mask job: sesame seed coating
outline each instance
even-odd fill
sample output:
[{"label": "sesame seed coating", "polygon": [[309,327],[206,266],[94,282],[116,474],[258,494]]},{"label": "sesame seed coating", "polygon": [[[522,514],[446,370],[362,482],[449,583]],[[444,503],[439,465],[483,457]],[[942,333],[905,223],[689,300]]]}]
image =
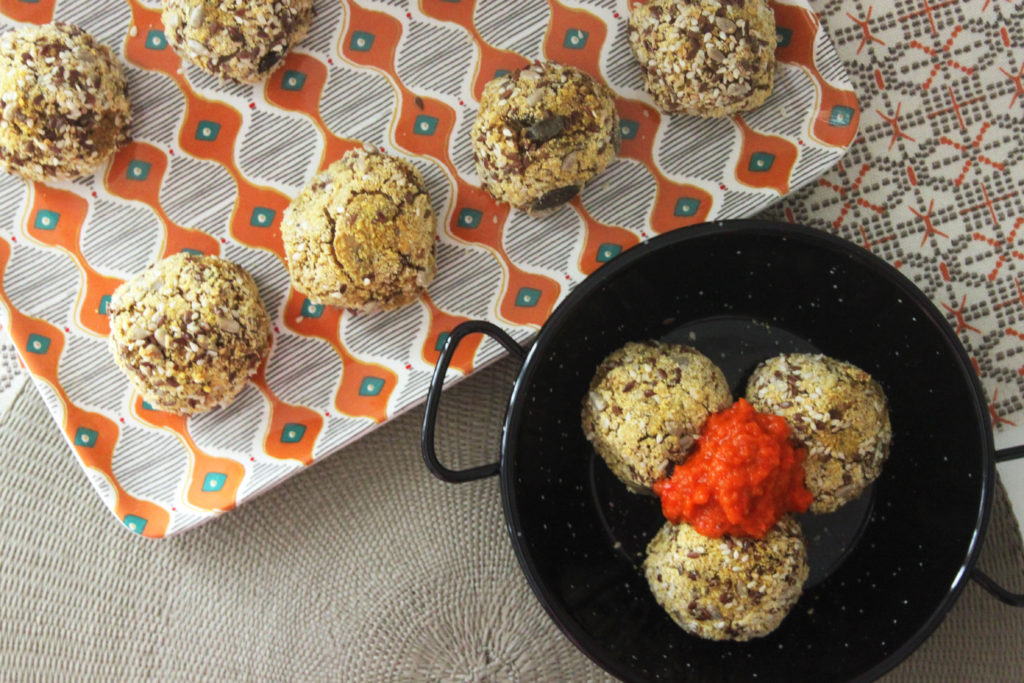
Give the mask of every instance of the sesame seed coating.
[{"label": "sesame seed coating", "polygon": [[650,493],[655,480],[668,475],[670,464],[684,462],[709,415],[731,405],[732,398],[723,372],[704,355],[689,346],[648,341],[629,343],[608,355],[598,367],[582,402],[582,423],[584,434],[615,475],[634,492]]},{"label": "sesame seed coating", "polygon": [[785,418],[795,438],[807,449],[805,484],[815,497],[809,509],[816,513],[830,512],[859,496],[867,486],[877,478],[890,451],[892,435],[887,399],[880,385],[866,372],[849,363],[818,354],[784,354],[765,361],[754,370],[747,384],[747,400],[759,411],[777,414]]},{"label": "sesame seed coating", "polygon": [[800,596],[809,571],[805,541],[799,525],[791,516],[784,517],[761,539],[725,537],[714,539],[706,537],[687,524],[674,525],[666,522],[649,544],[643,570],[655,599],[677,624],[689,633],[706,639],[744,641],[767,635],[780,625]]},{"label": "sesame seed coating", "polygon": [[494,198],[536,216],[551,212],[575,197],[587,183],[606,168],[618,153],[621,135],[613,93],[608,87],[575,68],[551,62],[532,64],[490,81],[485,87],[471,134],[476,166],[484,187]]},{"label": "sesame seed coating", "polygon": [[154,407],[181,415],[191,415],[227,405],[243,389],[269,349],[271,336],[269,318],[251,276],[239,265],[218,257],[181,253],[163,259],[117,288],[112,296],[109,308],[111,331],[109,344],[116,363],[125,373],[137,391]]},{"label": "sesame seed coating", "polygon": [[661,109],[670,113],[683,113],[704,117],[719,117],[756,108],[767,99],[773,89],[776,40],[774,14],[765,0],[652,0],[634,7],[629,20],[629,40],[633,53],[642,68],[646,88]]},{"label": "sesame seed coating", "polygon": [[281,229],[293,286],[315,303],[371,312],[396,308],[413,302],[433,279],[436,270],[435,241],[437,222],[423,178],[413,165],[400,158],[364,149],[353,149],[313,178],[285,212]]},{"label": "sesame seed coating", "polygon": [[121,64],[108,47],[100,44],[81,28],[67,23],[56,22],[37,26],[29,26],[5,33],[0,40],[0,169],[32,180],[68,179],[88,175],[130,140],[131,111]]},{"label": "sesame seed coating", "polygon": [[280,66],[289,50],[306,35],[312,16],[313,0],[163,0],[162,20],[168,42],[179,55],[211,74],[223,80],[252,83],[261,81]]}]

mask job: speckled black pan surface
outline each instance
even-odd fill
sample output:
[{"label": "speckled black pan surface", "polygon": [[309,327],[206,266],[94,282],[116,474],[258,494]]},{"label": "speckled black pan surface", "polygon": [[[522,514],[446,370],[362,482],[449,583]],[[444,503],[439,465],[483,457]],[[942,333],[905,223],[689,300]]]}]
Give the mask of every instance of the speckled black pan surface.
[{"label": "speckled black pan surface", "polygon": [[[518,379],[505,424],[501,480],[510,534],[526,576],[549,613],[573,641],[610,672],[629,680],[784,681],[870,679],[892,668],[930,634],[962,590],[981,543],[987,517],[993,465],[991,436],[979,387],[966,356],[943,317],[905,277],[861,248],[824,232],[787,225],[748,221],[690,227],[655,238],[616,258],[577,288],[544,325]],[[811,578],[801,599],[776,633],[749,643],[716,643],[685,635],[656,604],[639,569],[646,543],[662,523],[655,499],[628,494],[595,456],[580,431],[580,402],[595,367],[606,354],[627,341],[654,338],[691,343],[720,364],[737,394],[758,361],[783,351],[816,350],[861,366],[881,382],[890,400],[895,445],[882,475],[865,497],[837,513],[808,520],[805,527],[811,546]]]}]

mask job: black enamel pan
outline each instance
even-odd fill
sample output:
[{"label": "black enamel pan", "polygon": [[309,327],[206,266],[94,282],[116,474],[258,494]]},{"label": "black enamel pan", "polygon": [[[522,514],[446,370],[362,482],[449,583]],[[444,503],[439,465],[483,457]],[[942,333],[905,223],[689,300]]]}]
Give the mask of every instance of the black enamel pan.
[{"label": "black enamel pan", "polygon": [[[654,238],[617,257],[580,284],[553,313],[527,352],[492,324],[466,323],[451,333],[435,372],[423,425],[423,453],[429,469],[444,481],[461,482],[500,473],[502,498],[511,540],[527,580],[553,620],[580,649],[612,674],[628,680],[787,681],[872,679],[893,668],[932,633],[972,577],[1002,601],[1024,605],[1024,597],[1006,592],[974,568],[988,521],[996,460],[1020,455],[1020,449],[996,453],[985,400],[970,360],[942,314],[906,277],[862,248],[818,230],[753,220],[690,227]],[[693,344],[721,366],[737,397],[755,364],[780,352],[818,351],[860,366],[881,382],[889,398],[894,435],[892,452],[880,478],[859,500],[832,514],[800,519],[808,538],[811,573],[801,599],[776,632],[747,643],[717,643],[686,635],[656,604],[639,569],[645,546],[663,522],[656,499],[628,493],[593,453],[579,426],[580,400],[600,359],[628,341],[650,338]],[[433,434],[443,379],[454,349],[465,335],[483,332],[524,360],[507,409],[499,462],[459,472],[447,468],[435,457]]]}]

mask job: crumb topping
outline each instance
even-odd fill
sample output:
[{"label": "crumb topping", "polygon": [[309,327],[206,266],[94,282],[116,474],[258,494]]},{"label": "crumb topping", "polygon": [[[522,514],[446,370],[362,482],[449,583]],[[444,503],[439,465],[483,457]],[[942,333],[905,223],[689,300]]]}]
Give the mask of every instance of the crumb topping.
[{"label": "crumb topping", "polygon": [[629,343],[608,355],[598,367],[582,403],[582,422],[584,434],[617,477],[633,491],[648,493],[656,480],[669,474],[669,466],[684,461],[710,415],[731,405],[732,399],[726,380],[721,370],[703,354],[688,346],[649,341]]},{"label": "crumb topping", "polygon": [[0,40],[0,166],[6,171],[36,181],[74,178],[90,174],[119,148],[130,141],[131,113],[122,66],[112,52],[79,27],[66,23],[57,22],[38,26],[29,26],[5,33]]},{"label": "crumb topping", "polygon": [[486,190],[497,199],[535,215],[541,215],[561,206],[577,195],[588,181],[604,170],[617,154],[621,137],[613,93],[608,87],[575,68],[551,62],[539,62],[490,81],[485,87],[471,134],[477,169]]},{"label": "crumb topping", "polygon": [[162,20],[168,42],[178,54],[218,78],[239,82],[259,82],[279,67],[288,51],[305,36],[313,14],[313,0],[163,0]]},{"label": "crumb topping", "polygon": [[354,149],[313,178],[285,212],[281,228],[293,285],[313,302],[369,312],[394,308],[414,301],[432,280],[436,271],[435,240],[437,222],[423,178],[413,165],[402,159],[367,149]]},{"label": "crumb topping", "polygon": [[655,598],[677,624],[690,633],[706,639],[744,641],[766,635],[777,628],[800,596],[809,571],[805,541],[799,525],[791,516],[783,517],[762,539],[724,537],[716,539],[705,537],[688,525],[666,523],[648,545],[644,573]]},{"label": "crumb topping", "polygon": [[642,68],[646,87],[660,108],[667,112],[677,112],[706,117],[717,117],[756,108],[771,94],[774,77],[776,40],[774,14],[765,0],[652,0],[634,7],[629,20],[629,39],[632,50]]},{"label": "crumb topping", "polygon": [[230,402],[258,368],[270,345],[269,318],[251,276],[240,266],[222,258],[181,253],[162,260],[117,288],[112,296],[109,307],[111,329],[110,344],[115,360],[146,400],[159,409],[186,415],[203,412]]},{"label": "crumb topping", "polygon": [[773,413],[784,417],[792,429],[793,435],[807,450],[805,483],[815,497],[810,509],[814,512],[829,512],[854,499],[879,475],[890,450],[892,433],[887,400],[881,386],[866,372],[849,363],[818,354],[783,354],[762,363],[752,374],[747,387],[747,400],[759,411]]}]

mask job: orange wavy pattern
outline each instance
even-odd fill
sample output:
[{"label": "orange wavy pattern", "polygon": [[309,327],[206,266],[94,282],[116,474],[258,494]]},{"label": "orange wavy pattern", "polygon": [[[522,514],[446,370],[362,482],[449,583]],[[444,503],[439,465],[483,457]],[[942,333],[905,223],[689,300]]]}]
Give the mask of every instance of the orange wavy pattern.
[{"label": "orange wavy pattern", "polygon": [[80,289],[76,309],[77,323],[96,336],[105,336],[109,334],[109,322],[105,312],[105,301],[122,282],[119,278],[103,275],[89,265],[80,248],[80,236],[88,211],[88,202],[75,193],[50,187],[39,183],[31,183],[30,206],[22,231],[32,240],[43,245],[61,250],[72,258],[82,275],[83,283]]},{"label": "orange wavy pattern", "polygon": [[[291,199],[275,190],[253,184],[244,177],[234,160],[234,151],[241,125],[241,115],[236,109],[223,103],[202,98],[193,91],[183,73],[180,59],[166,45],[159,11],[144,6],[134,0],[130,0],[135,35],[129,34],[124,44],[125,59],[141,67],[163,73],[175,82],[186,101],[186,116],[179,130],[178,143],[182,150],[194,157],[220,163],[232,177],[237,187],[236,202],[229,224],[232,236],[242,244],[274,253],[283,261],[284,253],[280,235],[281,215]],[[269,215],[270,221],[255,220],[256,215]],[[162,163],[166,170],[166,157]],[[124,152],[117,157],[128,156]]]},{"label": "orange wavy pattern", "polygon": [[[303,113],[315,124],[323,139],[324,144],[319,167],[321,171],[351,149],[362,146],[361,142],[341,137],[333,133],[325,124],[320,113],[320,101],[327,78],[327,67],[317,59],[300,53],[292,52],[286,58],[284,66],[272,74],[265,87],[264,94],[267,100],[284,110]],[[300,87],[296,87],[290,83],[285,87],[285,78],[295,78],[294,74],[302,74],[303,80]]]},{"label": "orange wavy pattern", "polygon": [[180,226],[168,217],[159,200],[160,189],[168,167],[167,157],[161,150],[148,143],[134,141],[120,150],[113,158],[105,174],[104,185],[110,194],[126,200],[137,201],[146,205],[158,216],[164,231],[161,256],[165,257],[188,249],[210,255],[219,255],[221,246],[216,239],[199,230]]},{"label": "orange wavy pattern", "polygon": [[286,302],[283,315],[285,323],[289,328],[302,335],[321,339],[331,345],[342,360],[342,378],[335,395],[335,408],[347,416],[368,418],[378,423],[386,420],[388,402],[398,382],[397,374],[385,366],[361,361],[352,355],[339,340],[338,332],[344,310],[312,303],[301,294],[291,288]]},{"label": "orange wavy pattern", "polygon": [[825,81],[818,70],[814,58],[814,45],[821,28],[820,23],[815,15],[807,9],[773,1],[772,6],[775,13],[780,43],[776,50],[776,57],[779,62],[792,64],[801,68],[814,82],[817,96],[815,105],[817,113],[808,132],[810,137],[821,144],[842,148],[849,146],[855,137],[860,117],[860,109],[856,95],[852,90],[838,88]]},{"label": "orange wavy pattern", "polygon": [[56,0],[36,0],[29,2],[22,0],[0,0],[0,12],[14,20],[20,22],[38,24],[53,22]]},{"label": "orange wavy pattern", "polygon": [[153,408],[137,395],[132,402],[132,415],[141,422],[151,427],[168,431],[176,436],[185,447],[189,455],[189,465],[182,498],[186,504],[200,511],[206,512],[210,511],[223,512],[234,508],[236,504],[236,494],[246,474],[244,466],[234,460],[210,455],[198,447],[188,430],[188,419]]},{"label": "orange wavy pattern", "polygon": [[[0,303],[6,310],[9,322],[9,333],[25,364],[37,382],[45,383],[59,399],[63,412],[61,428],[68,442],[84,467],[102,473],[115,492],[114,514],[132,530],[145,536],[157,538],[165,535],[170,522],[169,512],[157,504],[130,496],[112,474],[113,453],[119,434],[119,427],[114,421],[98,413],[81,409],[69,399],[58,378],[58,364],[65,345],[65,335],[59,328],[43,320],[23,314],[13,305],[5,292],[0,288]],[[12,252],[11,242],[0,238],[0,281],[1,283]]]},{"label": "orange wavy pattern", "polygon": [[453,3],[448,0],[420,0],[420,8],[427,15],[439,21],[455,23],[464,29],[477,47],[479,57],[476,65],[472,88],[473,97],[479,102],[485,85],[500,71],[511,71],[528,65],[531,61],[514,52],[495,48],[483,40],[473,20],[476,7],[476,0],[469,0]]},{"label": "orange wavy pattern", "polygon": [[323,428],[324,420],[320,414],[305,406],[290,404],[278,399],[267,383],[264,362],[252,379],[270,405],[271,411],[263,441],[263,450],[270,457],[281,460],[295,460],[304,465],[313,463],[316,440]]}]

